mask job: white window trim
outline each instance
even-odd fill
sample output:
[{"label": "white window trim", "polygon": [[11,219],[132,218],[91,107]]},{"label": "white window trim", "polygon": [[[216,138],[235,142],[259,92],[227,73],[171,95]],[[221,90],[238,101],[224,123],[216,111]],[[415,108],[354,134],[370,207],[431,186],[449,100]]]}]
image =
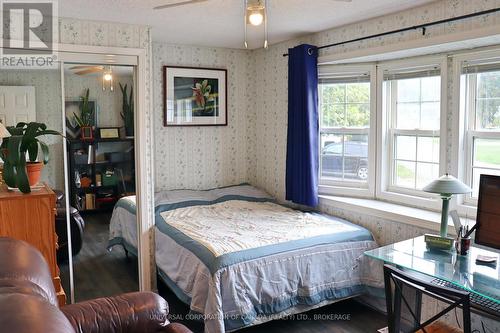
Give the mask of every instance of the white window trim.
[{"label": "white window trim", "polygon": [[[474,132],[469,132],[469,127],[468,123],[470,115],[466,114],[465,100],[464,95],[470,93],[465,91],[465,85],[461,78],[463,62],[468,61],[475,61],[500,57],[500,49],[496,48],[495,49],[479,50],[479,51],[455,54],[450,55],[452,62],[452,87],[453,85],[452,96],[453,105],[452,112],[452,120],[451,161],[455,161],[449,168],[450,172],[457,175],[459,179],[463,180],[470,185],[471,177],[472,161],[471,142]],[[456,195],[452,204],[452,208],[456,208],[460,215],[470,218],[475,218],[477,211],[477,200],[469,198],[464,195]],[[500,132],[494,132],[480,131],[478,136],[489,138],[491,137],[496,138],[500,137]]]},{"label": "white window trim", "polygon": [[[441,213],[419,208],[410,207],[403,205],[372,199],[346,197],[325,195],[320,195],[320,205],[330,208],[345,210],[352,212],[365,214],[370,216],[392,221],[421,228],[428,229],[439,234],[441,217]],[[457,235],[451,217],[448,221],[448,233],[452,235]],[[475,221],[475,217],[468,221],[469,225],[473,225]]]},{"label": "white window trim", "polygon": [[[376,68],[375,64],[365,64],[356,65],[319,65],[324,68],[323,71],[327,71],[333,74],[351,74],[356,77],[356,74],[369,73],[370,77],[370,129],[362,129],[367,132],[369,137],[368,156],[368,182],[364,183],[349,181],[343,181],[323,180],[319,179],[319,192],[323,194],[338,195],[366,197],[374,197],[375,191],[375,178],[376,174],[375,170],[376,148],[374,143],[376,142],[376,86]],[[359,132],[360,131],[349,128],[334,129],[338,133],[349,133],[353,131]],[[320,145],[317,151],[321,151]],[[321,134],[321,125],[319,129]],[[320,164],[321,162],[321,153],[320,155]]]},{"label": "white window trim", "polygon": [[391,173],[386,172],[391,169],[389,158],[389,145],[391,141],[388,134],[388,116],[384,111],[384,103],[386,103],[386,99],[384,95],[383,86],[384,71],[436,65],[440,67],[441,79],[441,94],[440,101],[441,105],[440,124],[440,160],[439,173],[444,174],[447,168],[446,163],[446,154],[447,140],[446,136],[447,120],[447,74],[448,70],[447,65],[447,56],[432,56],[407,59],[380,63],[377,67],[377,93],[376,97],[377,105],[377,127],[377,175],[376,198],[418,207],[434,210],[439,209],[441,204],[438,196],[420,191],[390,188],[390,181]]}]

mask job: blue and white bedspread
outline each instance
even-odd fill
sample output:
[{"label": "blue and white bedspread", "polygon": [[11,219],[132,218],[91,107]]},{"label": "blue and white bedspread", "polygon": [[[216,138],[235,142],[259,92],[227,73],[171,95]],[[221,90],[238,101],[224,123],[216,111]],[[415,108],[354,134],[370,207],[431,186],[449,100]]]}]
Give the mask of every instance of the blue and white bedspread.
[{"label": "blue and white bedspread", "polygon": [[[369,270],[362,264],[364,251],[377,247],[369,231],[361,227],[337,218],[294,210],[275,203],[266,193],[246,184],[231,187],[206,191],[167,191],[156,196],[156,262],[160,276],[179,298],[189,305],[192,311],[202,315],[205,322],[205,333],[227,332],[291,314],[302,312],[363,293],[365,284],[370,284]],[[135,197],[128,197],[120,200],[114,210],[110,228],[110,245],[121,244],[133,251],[136,247]]]}]

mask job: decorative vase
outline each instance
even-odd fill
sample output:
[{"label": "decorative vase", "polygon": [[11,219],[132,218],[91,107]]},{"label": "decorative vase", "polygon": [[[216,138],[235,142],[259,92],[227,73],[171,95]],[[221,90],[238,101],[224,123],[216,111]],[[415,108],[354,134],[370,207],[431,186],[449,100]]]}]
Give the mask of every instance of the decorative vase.
[{"label": "decorative vase", "polygon": [[35,186],[39,181],[41,176],[41,172],[43,167],[43,163],[41,162],[27,162],[26,164],[26,168],[29,184],[31,186]]}]

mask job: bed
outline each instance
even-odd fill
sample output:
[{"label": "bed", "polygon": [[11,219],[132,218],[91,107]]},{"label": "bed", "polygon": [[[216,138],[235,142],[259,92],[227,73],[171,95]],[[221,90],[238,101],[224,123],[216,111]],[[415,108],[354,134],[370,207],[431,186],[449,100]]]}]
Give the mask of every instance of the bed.
[{"label": "bed", "polygon": [[[159,192],[155,197],[155,251],[158,274],[165,284],[204,321],[206,333],[228,332],[285,316],[305,311],[362,294],[364,290],[364,280],[370,278],[367,270],[362,268],[363,252],[377,246],[369,230],[340,219],[315,213],[296,210],[279,204],[265,192],[249,185],[244,184],[204,191],[179,190]],[[121,244],[127,251],[137,254],[135,207],[135,197],[126,197],[119,200],[114,209],[110,225],[110,247]]]}]

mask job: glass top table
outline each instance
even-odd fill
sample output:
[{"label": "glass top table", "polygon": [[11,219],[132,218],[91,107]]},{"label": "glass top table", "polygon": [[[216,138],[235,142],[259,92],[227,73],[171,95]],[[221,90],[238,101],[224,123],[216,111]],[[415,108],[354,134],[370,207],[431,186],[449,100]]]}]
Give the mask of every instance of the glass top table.
[{"label": "glass top table", "polygon": [[[407,269],[408,269],[450,282],[467,290],[485,297],[500,304],[500,270],[499,253],[487,250],[471,245],[468,255],[464,256],[457,255],[455,250],[449,251],[431,251],[426,248],[424,236],[415,238],[382,247],[365,252],[367,256]],[[492,256],[496,257],[496,265],[491,265],[477,264],[476,259],[478,255]]]}]

